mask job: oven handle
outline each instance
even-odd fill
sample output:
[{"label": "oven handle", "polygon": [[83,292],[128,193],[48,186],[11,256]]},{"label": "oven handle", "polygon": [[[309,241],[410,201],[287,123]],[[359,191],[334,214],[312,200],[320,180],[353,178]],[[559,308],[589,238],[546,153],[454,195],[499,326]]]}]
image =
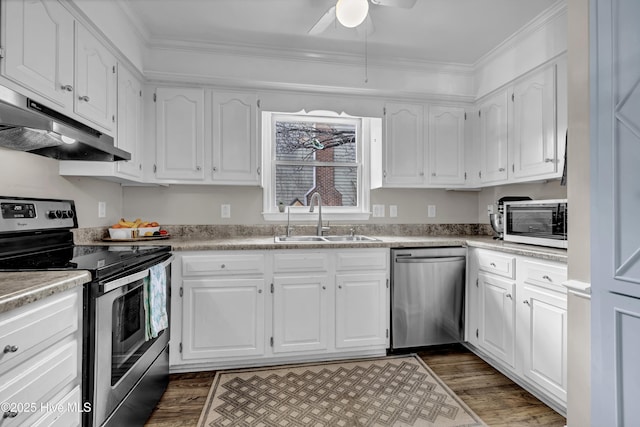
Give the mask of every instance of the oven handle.
[{"label": "oven handle", "polygon": [[[150,268],[145,270],[144,270],[125,277],[120,278],[112,281],[101,284],[100,289],[101,292],[104,293],[108,292],[149,276],[150,272]],[[172,253],[161,265],[165,268],[173,261],[175,257]]]}]

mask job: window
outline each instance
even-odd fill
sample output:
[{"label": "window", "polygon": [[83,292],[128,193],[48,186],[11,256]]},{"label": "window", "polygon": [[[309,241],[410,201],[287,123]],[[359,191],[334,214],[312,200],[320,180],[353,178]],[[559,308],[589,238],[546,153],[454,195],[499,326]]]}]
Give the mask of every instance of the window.
[{"label": "window", "polygon": [[264,170],[269,173],[265,178],[264,205],[265,219],[281,219],[279,205],[289,206],[292,213],[307,212],[311,196],[317,191],[321,196],[323,208],[323,216],[328,219],[368,219],[369,202],[368,179],[363,178],[368,175],[368,158],[366,146],[363,142],[370,135],[368,119],[337,114],[329,112],[296,113],[292,114],[267,112],[263,117],[263,140],[265,165]]}]

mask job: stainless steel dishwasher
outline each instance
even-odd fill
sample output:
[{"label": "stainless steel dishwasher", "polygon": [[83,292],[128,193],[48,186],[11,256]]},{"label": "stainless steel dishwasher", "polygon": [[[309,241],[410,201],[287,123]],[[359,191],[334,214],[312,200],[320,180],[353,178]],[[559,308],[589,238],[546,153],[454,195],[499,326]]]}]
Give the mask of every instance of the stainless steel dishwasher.
[{"label": "stainless steel dishwasher", "polygon": [[464,329],[464,293],[466,254],[466,248],[458,247],[436,247],[438,248],[391,249],[392,262],[391,313],[392,324],[391,351],[402,349],[459,342],[463,341]]}]

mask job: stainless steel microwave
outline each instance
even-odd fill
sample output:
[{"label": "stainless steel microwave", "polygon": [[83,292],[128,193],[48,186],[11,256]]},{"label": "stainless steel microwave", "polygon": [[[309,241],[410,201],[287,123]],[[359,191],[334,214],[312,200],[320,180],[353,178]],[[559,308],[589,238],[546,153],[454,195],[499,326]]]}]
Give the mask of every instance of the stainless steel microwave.
[{"label": "stainless steel microwave", "polygon": [[504,202],[504,240],[514,242],[561,248],[567,248],[567,227],[568,205],[566,199],[555,199],[553,200],[539,200],[508,202]]}]

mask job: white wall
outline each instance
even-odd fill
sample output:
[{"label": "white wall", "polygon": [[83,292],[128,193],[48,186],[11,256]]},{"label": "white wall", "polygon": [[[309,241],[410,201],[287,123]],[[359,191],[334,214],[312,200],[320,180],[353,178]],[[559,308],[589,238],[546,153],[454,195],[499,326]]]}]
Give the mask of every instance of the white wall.
[{"label": "white wall", "polygon": [[[122,191],[119,184],[104,181],[91,178],[66,178],[58,175],[58,160],[48,158],[33,154],[0,148],[0,195],[11,196],[50,198],[71,199],[75,201],[78,217],[79,227],[87,227],[106,226],[119,219],[122,211]],[[104,201],[107,205],[107,218],[98,219],[98,201]]]}]

